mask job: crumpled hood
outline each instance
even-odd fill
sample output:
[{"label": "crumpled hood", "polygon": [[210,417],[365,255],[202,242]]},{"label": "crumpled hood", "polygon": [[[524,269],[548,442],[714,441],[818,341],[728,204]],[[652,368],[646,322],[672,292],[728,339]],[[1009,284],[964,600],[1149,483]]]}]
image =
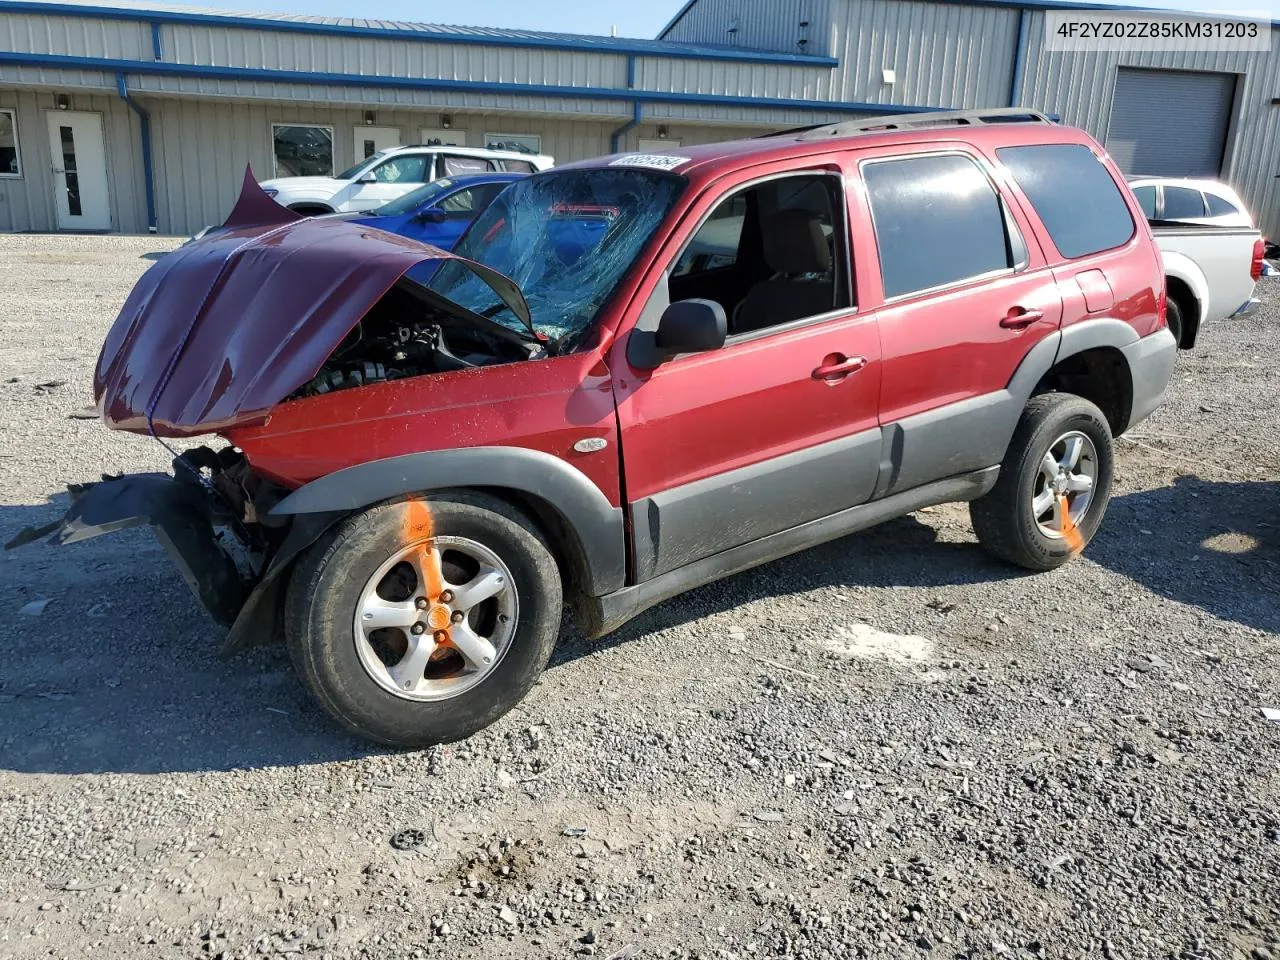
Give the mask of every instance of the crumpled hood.
[{"label": "crumpled hood", "polygon": [[316,375],[333,350],[370,309],[407,271],[426,261],[456,259],[468,266],[528,325],[529,309],[517,286],[501,273],[434,247],[339,218],[305,219],[270,200],[247,170],[244,191],[224,227],[163,257],[135,286],[105,340],[95,372],[94,391],[99,412],[110,427],[165,436],[193,436],[259,420],[273,407]]}]

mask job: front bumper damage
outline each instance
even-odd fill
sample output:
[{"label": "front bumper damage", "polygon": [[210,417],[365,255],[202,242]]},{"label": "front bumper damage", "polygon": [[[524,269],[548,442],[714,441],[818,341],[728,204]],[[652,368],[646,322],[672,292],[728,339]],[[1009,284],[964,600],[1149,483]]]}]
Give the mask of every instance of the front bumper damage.
[{"label": "front bumper damage", "polygon": [[309,514],[299,518],[270,518],[270,523],[257,520],[286,492],[266,484],[246,485],[243,479],[250,475],[243,457],[229,448],[218,453],[201,446],[174,459],[174,474],[152,473],[105,477],[99,482],[68,486],[72,504],[60,521],[23,530],[4,546],[9,550],[41,540],[60,547],[133,527],[149,525],[192,591],[216,622],[230,629],[218,652],[224,656],[279,638],[278,608],[286,573],[299,553],[313,543],[341,514]]}]

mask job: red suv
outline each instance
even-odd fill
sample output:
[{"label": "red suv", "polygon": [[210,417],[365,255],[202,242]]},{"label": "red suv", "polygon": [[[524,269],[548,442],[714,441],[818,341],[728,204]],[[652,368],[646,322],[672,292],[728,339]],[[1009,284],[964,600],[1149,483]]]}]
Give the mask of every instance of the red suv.
[{"label": "red suv", "polygon": [[1143,214],[1113,163],[1089,136],[1022,110],[861,120],[734,143],[608,157],[558,168],[510,185],[470,228],[453,255],[340,218],[302,219],[265,199],[251,181],[226,226],[164,258],[140,280],[105,342],[95,380],[98,403],[109,426],[164,438],[219,433],[231,444],[177,456],[174,475],[129,476],[79,488],[67,517],[42,531],[63,543],[141,522],[152,523],[208,609],[230,628],[225,651],[284,636],[302,680],[323,707],[354,731],[387,744],[417,745],[463,737],[493,721],[524,697],[549,659],[567,602],[587,636],[603,635],[654,603],[718,578],[935,503],[968,500],[978,540],[999,558],[1037,571],[1057,567],[1082,549],[1099,527],[1112,489],[1113,438],[1153,412],[1170,378],[1177,346],[1164,321],[1163,271]]}]

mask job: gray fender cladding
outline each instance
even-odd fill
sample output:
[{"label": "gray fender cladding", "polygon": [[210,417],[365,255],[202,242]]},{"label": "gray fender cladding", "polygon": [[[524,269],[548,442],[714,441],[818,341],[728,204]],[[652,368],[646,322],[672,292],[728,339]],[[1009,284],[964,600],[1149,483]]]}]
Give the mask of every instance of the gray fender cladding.
[{"label": "gray fender cladding", "polygon": [[353,466],[322,477],[294,491],[272,509],[272,515],[293,515],[320,512],[358,510],[382,501],[449,488],[506,488],[540,501],[558,514],[566,530],[577,539],[589,582],[581,585],[586,593],[597,596],[620,588],[625,583],[626,549],[623,510],[612,505],[596,485],[580,471],[559,458],[543,452],[519,447],[489,446],[408,454]]}]

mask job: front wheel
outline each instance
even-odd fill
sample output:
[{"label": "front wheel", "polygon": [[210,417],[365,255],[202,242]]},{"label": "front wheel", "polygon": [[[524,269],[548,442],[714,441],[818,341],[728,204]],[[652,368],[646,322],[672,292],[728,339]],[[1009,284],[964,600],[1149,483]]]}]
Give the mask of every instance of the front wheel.
[{"label": "front wheel", "polygon": [[971,522],[981,545],[1000,559],[1039,572],[1059,567],[1084,549],[1099,528],[1110,498],[1114,466],[1113,438],[1108,422],[1097,406],[1075,395],[1055,393],[1035,397],[1026,405],[1003,461],[997,483],[988,494],[970,503]]},{"label": "front wheel", "polygon": [[480,494],[452,493],[446,496],[379,505],[342,521],[301,558],[290,580],[286,608],[286,635],[290,655],[305,687],[334,718],[359,735],[391,746],[418,747],[461,739],[497,720],[523,698],[545,668],[558,634],[562,608],[562,588],[555,560],[530,522],[503,502]]}]

